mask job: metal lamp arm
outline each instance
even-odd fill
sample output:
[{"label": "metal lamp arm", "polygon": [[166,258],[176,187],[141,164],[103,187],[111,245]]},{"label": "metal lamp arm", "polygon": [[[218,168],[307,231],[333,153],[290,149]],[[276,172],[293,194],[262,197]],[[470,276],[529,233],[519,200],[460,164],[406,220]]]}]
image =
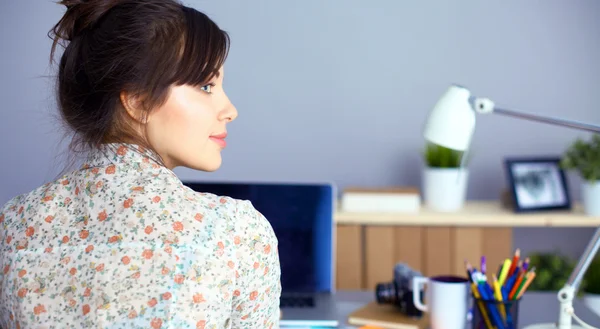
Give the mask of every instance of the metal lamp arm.
[{"label": "metal lamp arm", "polygon": [[[593,236],[588,243],[583,253],[579,259],[577,264],[573,270],[564,286],[558,293],[558,299],[560,303],[559,316],[557,325],[557,329],[572,329],[572,319],[574,316],[574,310],[572,304],[573,300],[577,294],[584,276],[588,269],[592,261],[600,248],[600,227],[596,229],[596,230]],[[594,328],[584,323],[583,322],[586,328]],[[576,317],[577,321],[581,323],[581,319]]]},{"label": "metal lamp arm", "polygon": [[550,124],[565,127],[577,129],[596,133],[600,133],[600,126],[591,124],[558,118],[552,117],[548,117],[525,113],[512,110],[502,109],[498,108],[494,108],[493,113],[495,113],[518,118]]},{"label": "metal lamp arm", "polygon": [[577,292],[579,288],[583,278],[591,263],[600,248],[600,227],[596,229],[596,230],[593,236],[587,245],[583,253],[568,279],[567,283]]},{"label": "metal lamp arm", "polygon": [[554,117],[532,114],[508,109],[496,108],[494,102],[486,98],[479,98],[471,97],[469,101],[474,110],[479,113],[494,113],[526,120],[539,122],[543,123],[586,131],[596,133],[600,133],[600,126],[598,125],[586,123]]}]

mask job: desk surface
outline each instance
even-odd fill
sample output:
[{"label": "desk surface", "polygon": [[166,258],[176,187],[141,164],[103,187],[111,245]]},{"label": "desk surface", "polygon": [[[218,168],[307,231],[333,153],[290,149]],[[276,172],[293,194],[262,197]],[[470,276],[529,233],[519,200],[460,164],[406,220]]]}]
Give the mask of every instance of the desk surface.
[{"label": "desk surface", "polygon": [[[557,321],[559,305],[555,292],[529,292],[524,295],[520,305],[519,318],[519,327],[524,327],[528,325],[539,323],[553,323]],[[338,291],[335,295],[338,307],[340,325],[339,328],[357,328],[347,324],[347,318],[350,313],[357,309],[374,300],[374,293],[362,291]],[[575,300],[573,304],[576,314],[579,318],[591,325],[596,327],[600,327],[600,317],[593,312],[580,300]]]},{"label": "desk surface", "polygon": [[355,213],[339,211],[335,213],[335,223],[341,224],[383,225],[426,226],[480,226],[503,227],[594,227],[600,226],[600,217],[592,217],[584,214],[581,204],[575,204],[572,210],[562,211],[545,211],[525,213],[516,213],[506,208],[498,201],[468,201],[460,211],[448,213],[433,211],[424,207],[420,209],[418,213]]}]

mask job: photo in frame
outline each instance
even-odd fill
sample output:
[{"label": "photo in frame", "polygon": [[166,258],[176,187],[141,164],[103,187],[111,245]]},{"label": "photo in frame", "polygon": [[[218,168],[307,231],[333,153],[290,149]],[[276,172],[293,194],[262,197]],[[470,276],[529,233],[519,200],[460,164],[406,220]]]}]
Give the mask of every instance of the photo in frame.
[{"label": "photo in frame", "polygon": [[505,168],[515,212],[521,212],[551,210],[566,210],[571,209],[571,200],[564,172],[560,166],[560,157],[542,157],[538,158],[505,158]]}]

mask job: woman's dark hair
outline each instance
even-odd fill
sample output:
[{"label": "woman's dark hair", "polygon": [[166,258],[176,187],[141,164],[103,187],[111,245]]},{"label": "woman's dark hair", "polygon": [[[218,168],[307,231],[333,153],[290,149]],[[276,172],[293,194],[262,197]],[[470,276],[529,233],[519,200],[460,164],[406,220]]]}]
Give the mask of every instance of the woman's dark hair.
[{"label": "woman's dark hair", "polygon": [[65,48],[58,65],[57,94],[61,116],[75,134],[71,146],[96,147],[104,143],[117,142],[131,142],[148,147],[145,141],[128,123],[121,105],[120,94],[124,91],[141,99],[146,114],[167,100],[170,85],[205,85],[216,75],[226,59],[229,48],[229,37],[206,15],[194,9],[184,6],[175,0],[63,0],[58,2],[68,8],[60,21],[50,30],[49,35],[53,40],[50,61],[54,58],[57,44]]}]

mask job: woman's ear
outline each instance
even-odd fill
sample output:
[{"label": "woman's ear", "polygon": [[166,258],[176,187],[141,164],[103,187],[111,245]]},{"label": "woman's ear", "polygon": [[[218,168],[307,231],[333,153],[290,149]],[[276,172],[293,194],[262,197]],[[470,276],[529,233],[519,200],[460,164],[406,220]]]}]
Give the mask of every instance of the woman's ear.
[{"label": "woman's ear", "polygon": [[125,91],[120,92],[120,100],[122,105],[126,112],[132,119],[141,124],[147,124],[148,120],[147,112],[145,111],[141,97]]}]

